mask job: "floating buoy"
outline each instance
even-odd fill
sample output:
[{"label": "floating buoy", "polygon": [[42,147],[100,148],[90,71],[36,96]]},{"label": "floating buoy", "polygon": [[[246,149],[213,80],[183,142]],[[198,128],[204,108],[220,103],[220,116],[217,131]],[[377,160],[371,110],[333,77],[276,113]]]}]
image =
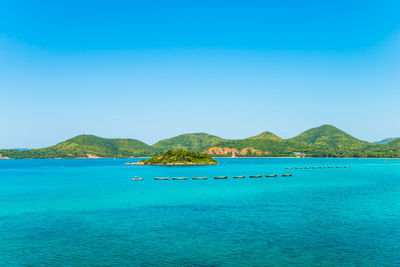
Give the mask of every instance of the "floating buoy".
[{"label": "floating buoy", "polygon": [[167,177],[155,177],[154,180],[168,180],[171,178]]},{"label": "floating buoy", "polygon": [[188,177],[173,177],[172,180],[188,180]]},{"label": "floating buoy", "polygon": [[226,179],[229,177],[227,176],[218,176],[214,177],[214,179]]}]

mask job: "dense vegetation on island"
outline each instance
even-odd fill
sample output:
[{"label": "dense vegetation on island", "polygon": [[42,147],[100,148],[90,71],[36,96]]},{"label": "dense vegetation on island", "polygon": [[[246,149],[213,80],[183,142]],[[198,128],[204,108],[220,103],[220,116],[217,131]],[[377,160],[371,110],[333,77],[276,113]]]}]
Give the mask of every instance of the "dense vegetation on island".
[{"label": "dense vegetation on island", "polygon": [[212,165],[219,164],[215,160],[211,158],[212,157],[203,153],[187,150],[180,149],[178,150],[169,150],[153,157],[147,160],[141,160],[140,163],[147,165]]},{"label": "dense vegetation on island", "polygon": [[129,157],[148,157],[172,149],[187,149],[213,156],[226,157],[258,157],[262,156],[275,157],[283,156],[288,157],[298,156],[311,157],[377,157],[400,158],[400,139],[388,140],[378,144],[368,142],[360,140],[331,125],[322,125],[322,126],[310,129],[293,138],[283,139],[269,132],[264,132],[258,135],[243,139],[235,140],[225,139],[204,133],[197,133],[180,135],[172,138],[162,140],[151,146],[134,139],[110,139],[102,138],[91,135],[81,135],[49,147],[38,149],[19,150],[7,149],[0,150],[0,157],[17,158],[76,158],[99,157],[112,157],[116,158]]}]

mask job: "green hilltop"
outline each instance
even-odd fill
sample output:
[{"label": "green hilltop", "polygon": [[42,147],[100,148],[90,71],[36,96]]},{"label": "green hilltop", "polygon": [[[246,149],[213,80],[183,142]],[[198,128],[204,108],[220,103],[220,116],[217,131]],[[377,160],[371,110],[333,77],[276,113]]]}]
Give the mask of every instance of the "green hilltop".
[{"label": "green hilltop", "polygon": [[185,134],[162,140],[150,146],[138,140],[132,139],[110,139],[89,135],[81,135],[49,147],[38,149],[31,149],[22,151],[6,149],[0,150],[0,157],[17,158],[72,158],[105,157],[121,158],[126,157],[148,157],[169,150],[175,150],[180,149],[191,150],[214,156],[231,157],[229,156],[244,157],[254,156],[283,157],[303,156],[308,157],[381,157],[400,158],[400,139],[396,139],[390,142],[382,144],[376,144],[360,140],[331,125],[323,125],[318,127],[307,130],[295,137],[287,139],[283,139],[269,132],[264,132],[258,135],[243,139],[236,140],[224,139],[217,136],[204,133]]},{"label": "green hilltop", "polygon": [[325,156],[353,157],[358,153],[362,153],[371,143],[357,139],[343,131],[331,125],[322,125],[322,126],[310,129],[293,138],[286,140],[289,142],[297,145],[301,151],[318,157]]},{"label": "green hilltop", "polygon": [[159,141],[151,146],[158,151],[173,150],[180,149],[184,149],[196,151],[203,151],[212,146],[224,140],[219,137],[205,133],[193,133],[189,134],[185,134],[170,138]]},{"label": "green hilltop", "polygon": [[150,146],[140,141],[133,139],[108,139],[99,137],[92,135],[80,135],[53,146],[39,149],[31,149],[23,151],[13,150],[0,150],[0,153],[11,158],[76,158],[99,157],[113,157],[117,158],[126,157],[133,157],[153,155],[155,150]]},{"label": "green hilltop", "polygon": [[282,141],[284,140],[280,137],[270,132],[266,131],[258,135],[246,138],[246,139],[255,140],[267,140],[278,141]]}]

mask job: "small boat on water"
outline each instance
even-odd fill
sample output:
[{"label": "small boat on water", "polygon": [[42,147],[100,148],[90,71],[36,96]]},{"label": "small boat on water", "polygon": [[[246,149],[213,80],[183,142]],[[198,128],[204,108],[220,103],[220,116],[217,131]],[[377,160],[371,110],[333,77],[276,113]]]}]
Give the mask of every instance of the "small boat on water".
[{"label": "small boat on water", "polygon": [[218,176],[214,177],[214,179],[226,179],[229,177],[227,176]]},{"label": "small boat on water", "polygon": [[192,177],[192,180],[204,180],[208,179],[208,177]]},{"label": "small boat on water", "polygon": [[277,177],[277,174],[273,174],[271,175],[265,175],[265,177]]},{"label": "small boat on water", "polygon": [[245,176],[233,176],[233,178],[245,178]]},{"label": "small boat on water", "polygon": [[248,177],[252,178],[260,178],[263,176],[261,175],[252,175]]},{"label": "small boat on water", "polygon": [[188,177],[173,177],[172,180],[188,180]]},{"label": "small boat on water", "polygon": [[320,168],[327,168],[325,166],[321,166]]},{"label": "small boat on water", "polygon": [[321,167],[312,167],[312,169],[316,169]]},{"label": "small boat on water", "polygon": [[329,166],[326,168],[335,168],[333,166]]},{"label": "small boat on water", "polygon": [[336,168],[342,168],[342,166],[336,166]]},{"label": "small boat on water", "polygon": [[167,177],[155,177],[154,180],[168,180],[171,178]]},{"label": "small boat on water", "polygon": [[350,166],[344,166],[344,168],[350,168]]},{"label": "small boat on water", "polygon": [[280,176],[285,177],[289,177],[293,175],[291,174],[283,174]]},{"label": "small boat on water", "polygon": [[311,167],[304,167],[304,169],[311,169]]},{"label": "small boat on water", "polygon": [[284,169],[294,169],[291,167],[287,167]]},{"label": "small boat on water", "polygon": [[303,167],[297,167],[294,169],[303,169]]},{"label": "small boat on water", "polygon": [[141,177],[135,177],[130,180],[135,181],[140,181],[144,179]]}]

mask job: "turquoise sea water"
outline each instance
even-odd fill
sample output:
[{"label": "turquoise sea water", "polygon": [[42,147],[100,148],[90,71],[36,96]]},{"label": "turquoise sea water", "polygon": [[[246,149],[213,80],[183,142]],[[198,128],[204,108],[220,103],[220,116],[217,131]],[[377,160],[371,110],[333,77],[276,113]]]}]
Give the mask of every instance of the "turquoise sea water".
[{"label": "turquoise sea water", "polygon": [[[176,167],[148,166],[124,166],[125,159],[55,160],[0,160],[0,266],[38,265],[96,266],[113,265],[148,266],[152,265],[165,266],[267,266],[282,265],[321,266],[387,266],[400,265],[400,160],[390,159],[217,159],[221,164],[216,166]],[[205,176],[274,174],[293,173],[292,177],[249,179],[166,181],[153,181],[154,176]],[[312,166],[346,166],[352,168],[314,169],[296,169],[286,170],[285,167]],[[133,176],[145,177],[143,181],[130,181]]]}]

